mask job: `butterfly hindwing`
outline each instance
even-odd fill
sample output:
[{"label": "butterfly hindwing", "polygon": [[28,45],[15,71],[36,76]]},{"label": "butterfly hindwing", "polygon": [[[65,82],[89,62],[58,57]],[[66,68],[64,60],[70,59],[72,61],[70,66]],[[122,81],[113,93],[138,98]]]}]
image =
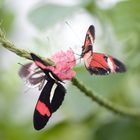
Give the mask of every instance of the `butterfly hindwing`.
[{"label": "butterfly hindwing", "polygon": [[32,71],[31,70],[32,64],[34,63],[26,63],[28,64],[21,65],[21,67],[19,71],[19,75],[21,78],[25,78],[29,76]]},{"label": "butterfly hindwing", "polygon": [[[53,113],[60,107],[64,99],[64,98],[66,91],[64,87],[64,86],[59,83],[55,83],[52,79],[51,81],[48,81],[47,83],[44,87],[41,93],[36,106],[34,114],[34,128],[37,130],[39,130],[43,128],[47,123],[52,114]],[[53,89],[54,88],[56,89]]]},{"label": "butterfly hindwing", "polygon": [[33,63],[28,63],[23,65],[22,65],[19,71],[19,75],[23,80],[25,83],[26,84],[30,87],[39,87],[39,90],[43,89],[41,87],[44,85],[45,77],[44,78],[45,75],[42,70],[41,70]]}]

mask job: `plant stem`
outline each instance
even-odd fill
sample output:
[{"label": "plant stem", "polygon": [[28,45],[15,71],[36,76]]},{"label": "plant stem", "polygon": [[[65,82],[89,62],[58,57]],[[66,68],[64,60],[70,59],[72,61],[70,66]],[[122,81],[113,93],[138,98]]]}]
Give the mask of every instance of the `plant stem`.
[{"label": "plant stem", "polygon": [[94,92],[92,91],[94,90],[87,89],[89,88],[84,85],[86,84],[84,84],[77,79],[78,78],[73,78],[72,81],[73,85],[74,85],[87,96],[93,101],[94,101],[100,105],[101,106],[117,114],[124,116],[132,117],[136,118],[140,118],[140,112],[138,110],[134,109],[130,109],[120,106],[113,104],[111,101],[107,100],[103,97],[99,95]]},{"label": "plant stem", "polygon": [[[87,96],[91,99],[97,103],[101,106],[115,113],[125,116],[131,117],[140,118],[140,112],[136,111],[138,110],[132,109],[130,111],[130,109],[118,106],[107,100],[103,97],[102,97],[97,94],[96,94],[92,91],[86,87],[85,87],[83,83],[78,80],[77,78],[74,78],[71,80],[73,84],[74,85]],[[30,55],[31,52],[29,52],[25,50],[17,48],[16,47],[16,46],[7,39],[6,38],[2,31],[0,29],[0,40],[1,46],[16,54],[21,57],[23,57],[27,59],[32,60],[32,59]],[[41,57],[42,60],[48,65],[54,65],[54,62],[53,61],[49,59],[45,59]]]}]

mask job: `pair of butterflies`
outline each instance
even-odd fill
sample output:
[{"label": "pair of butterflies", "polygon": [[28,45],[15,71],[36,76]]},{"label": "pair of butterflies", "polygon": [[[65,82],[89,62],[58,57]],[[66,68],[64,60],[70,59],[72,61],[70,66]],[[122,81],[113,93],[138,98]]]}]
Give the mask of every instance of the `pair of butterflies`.
[{"label": "pair of butterflies", "polygon": [[[19,75],[23,78],[24,78],[32,85],[39,85],[39,90],[43,89],[42,90],[36,105],[33,118],[34,127],[37,131],[38,130],[42,129],[46,125],[52,114],[53,113],[59,108],[63,101],[66,93],[66,91],[63,85],[63,81],[56,76],[53,72],[45,68],[46,67],[47,67],[43,61],[38,57],[35,54],[31,53],[31,56],[35,64],[34,67],[32,63],[29,63],[22,66],[20,70]],[[105,54],[97,53],[93,52],[93,45],[95,38],[95,30],[93,25],[91,25],[87,31],[84,44],[82,47],[82,51],[81,56],[84,60],[85,66],[90,73],[91,74],[102,75],[106,75],[110,73],[121,72],[125,72],[126,70],[124,64],[111,56],[103,55]],[[32,71],[32,67],[34,70],[36,71]],[[46,80],[48,82],[45,84]]]}]

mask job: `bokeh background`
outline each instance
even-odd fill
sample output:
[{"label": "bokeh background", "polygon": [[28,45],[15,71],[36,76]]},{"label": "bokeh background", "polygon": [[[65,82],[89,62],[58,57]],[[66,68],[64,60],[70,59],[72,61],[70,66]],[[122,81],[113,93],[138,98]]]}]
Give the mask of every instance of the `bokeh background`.
[{"label": "bokeh background", "polygon": [[[6,34],[6,35],[17,47],[26,49],[26,50],[35,52],[43,56],[49,57],[58,50],[67,50],[70,46],[77,54],[81,54],[81,47],[84,41],[86,31],[91,24],[95,25],[96,33],[96,38],[94,46],[94,51],[103,52],[111,55],[123,61],[126,65],[127,69],[127,73],[105,76],[90,76],[82,63],[78,64],[75,69],[77,73],[78,78],[85,83],[85,85],[101,96],[111,101],[116,104],[130,108],[134,108],[140,110],[140,13],[140,4],[139,0],[66,0],[26,0],[22,1],[16,0],[0,0],[0,27]],[[124,117],[121,117],[105,109],[82,94],[76,87],[72,86],[71,82],[66,82],[67,94],[63,104],[59,110],[53,115],[45,129],[38,132],[33,129],[32,117],[37,100],[40,92],[35,88],[30,88],[25,85],[18,75],[18,72],[20,67],[19,63],[23,64],[29,62],[28,60],[21,58],[10,52],[4,48],[0,47],[0,140],[23,140],[27,139],[40,140],[109,140],[140,140],[140,121]]]}]

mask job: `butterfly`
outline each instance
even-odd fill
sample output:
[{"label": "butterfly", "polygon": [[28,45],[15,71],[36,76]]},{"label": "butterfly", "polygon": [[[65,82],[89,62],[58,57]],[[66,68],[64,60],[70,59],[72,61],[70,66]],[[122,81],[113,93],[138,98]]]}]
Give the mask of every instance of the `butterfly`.
[{"label": "butterfly", "polygon": [[87,31],[85,39],[84,44],[82,47],[81,59],[82,57],[84,60],[85,66],[89,72],[90,74],[103,75],[107,75],[111,73],[125,72],[126,70],[125,66],[122,62],[115,58],[109,55],[106,55],[101,53],[97,53],[93,51],[93,46],[95,38],[95,29],[93,25],[90,25],[90,26]]},{"label": "butterfly", "polygon": [[[36,130],[39,130],[45,127],[45,126],[54,112],[60,107],[64,99],[65,93],[66,95],[66,90],[63,85],[62,86],[63,81],[55,75],[52,71],[48,69],[45,63],[39,57],[32,53],[30,54],[35,64],[35,66],[33,63],[29,63],[22,66],[19,72],[19,75],[27,80],[30,84],[35,86],[39,86],[39,90],[43,89],[42,90],[36,105],[33,117],[33,121],[34,127]],[[34,69],[34,70],[32,73],[31,70]],[[46,83],[44,82],[45,80],[46,82]]]}]

